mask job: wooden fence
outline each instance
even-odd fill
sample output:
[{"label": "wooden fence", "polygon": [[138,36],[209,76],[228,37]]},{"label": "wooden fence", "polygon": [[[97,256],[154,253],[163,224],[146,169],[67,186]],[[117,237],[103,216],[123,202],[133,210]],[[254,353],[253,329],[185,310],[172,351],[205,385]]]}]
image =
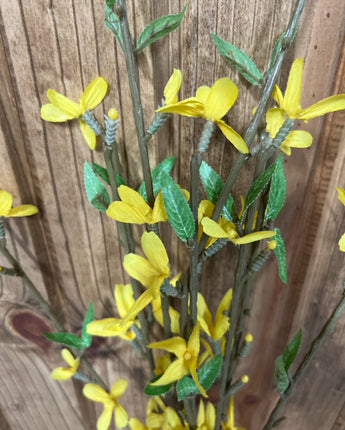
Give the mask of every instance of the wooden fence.
[{"label": "wooden fence", "polygon": [[[99,74],[109,82],[108,97],[94,112],[100,118],[114,105],[120,112],[119,144],[128,182],[133,187],[141,182],[141,174],[124,59],[111,33],[104,25],[104,0],[0,0],[0,103],[1,187],[14,194],[14,204],[33,203],[39,207],[40,213],[28,219],[6,219],[8,245],[64,323],[72,330],[79,330],[82,317],[91,300],[96,304],[96,318],[113,314],[113,286],[126,280],[120,263],[124,254],[114,239],[117,233],[113,221],[89,206],[83,184],[83,167],[85,160],[103,164],[101,147],[91,152],[82,137],[78,122],[55,124],[41,121],[39,108],[47,102],[46,89],[53,88],[77,101],[89,82]],[[301,326],[304,330],[303,349],[304,353],[340,297],[344,270],[344,257],[336,244],[345,228],[345,208],[337,199],[336,186],[345,187],[345,111],[298,125],[314,134],[314,144],[307,150],[296,150],[284,160],[288,191],[284,213],[276,220],[286,240],[288,260],[288,282],[285,286],[279,279],[275,259],[270,259],[263,273],[257,276],[254,303],[248,329],[254,336],[253,346],[240,371],[250,374],[251,380],[236,398],[236,422],[248,430],[261,429],[277,399],[273,381],[274,361],[289,340]],[[180,99],[192,96],[199,85],[212,85],[218,77],[229,76],[239,85],[239,97],[227,118],[240,134],[245,130],[258,97],[258,89],[250,87],[218,54],[210,36],[211,31],[247,52],[263,71],[267,67],[272,46],[286,27],[295,3],[290,0],[190,0],[181,27],[139,55],[141,90],[147,124],[161,100],[164,86],[175,66],[183,71],[183,82]],[[93,429],[101,409],[82,397],[80,383],[52,381],[50,371],[61,364],[59,348],[46,340],[40,332],[54,329],[30,297],[20,278],[0,277],[0,285],[1,429]],[[345,93],[344,0],[307,0],[296,40],[288,56],[280,82],[284,87],[291,61],[299,55],[305,59],[302,106],[307,106],[332,94]],[[345,428],[344,316],[321,351],[284,411],[288,418],[279,428],[305,430],[339,430]],[[146,407],[141,392],[147,379],[137,352],[115,340],[99,340],[90,353],[103,377],[111,383],[120,375],[131,379],[124,401],[131,415],[142,417]],[[173,174],[182,186],[188,187],[189,157],[201,131],[202,121],[173,116],[149,145],[152,165],[173,154],[179,157]],[[205,264],[202,291],[215,307],[233,280],[227,266],[236,253],[229,247]],[[134,38],[138,36],[146,24],[159,16],[180,11],[185,0],[129,0],[128,5]],[[206,159],[225,179],[235,156],[233,148],[218,132]],[[184,246],[171,236],[169,254],[175,268],[184,268]],[[245,194],[252,173],[248,169],[241,176],[234,193],[238,205],[240,194]]]}]

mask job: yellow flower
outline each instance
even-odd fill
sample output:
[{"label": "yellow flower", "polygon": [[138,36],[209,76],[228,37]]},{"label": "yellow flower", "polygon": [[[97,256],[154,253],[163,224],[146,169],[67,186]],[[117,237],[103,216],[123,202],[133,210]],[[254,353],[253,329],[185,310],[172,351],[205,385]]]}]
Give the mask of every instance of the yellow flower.
[{"label": "yellow flower", "polygon": [[48,89],[47,96],[51,103],[43,105],[41,109],[41,118],[48,121],[55,122],[64,122],[73,119],[79,118],[80,126],[85,139],[91,149],[94,149],[96,144],[96,135],[91,129],[80,117],[88,110],[91,110],[101,103],[106,94],[108,85],[106,81],[101,77],[97,77],[90,83],[82,95],[78,103],[71,100],[56,91],[52,89]]},{"label": "yellow flower", "polygon": [[201,398],[200,402],[198,414],[197,419],[197,430],[213,430],[215,426],[216,416],[216,411],[214,406],[212,403],[208,402],[206,410],[206,415],[205,413],[205,409],[203,400]]},{"label": "yellow flower", "polygon": [[[338,194],[338,198],[345,206],[345,191],[343,188],[339,187],[337,187]],[[345,233],[344,233],[338,243],[339,245],[339,249],[343,252],[345,252]]]},{"label": "yellow flower", "polygon": [[[178,102],[172,103],[173,97],[169,96],[169,103],[156,111],[157,112],[175,113],[186,116],[197,117],[202,117],[206,119],[215,122],[229,141],[242,153],[249,153],[248,147],[242,137],[221,119],[228,111],[232,106],[236,100],[238,95],[238,89],[235,83],[226,77],[217,80],[212,87],[204,86],[199,87],[195,96]],[[171,77],[166,87],[167,93],[176,94],[177,83]]]},{"label": "yellow flower", "polygon": [[90,383],[85,385],[83,389],[83,395],[93,401],[104,403],[104,409],[97,422],[97,430],[106,430],[109,428],[113,411],[115,415],[115,420],[117,427],[122,428],[128,425],[128,417],[127,413],[123,407],[118,401],[119,397],[125,392],[128,384],[127,380],[120,378],[112,386],[110,393],[108,393],[101,387],[95,384]]},{"label": "yellow flower", "polygon": [[154,396],[156,397],[151,397],[148,401],[146,415],[146,424],[148,428],[159,428],[163,425],[164,419],[164,412],[166,408],[166,407],[162,400],[159,396]]},{"label": "yellow flower", "polygon": [[[313,139],[312,135],[308,132],[303,130],[292,130],[281,144],[280,149],[288,155],[291,155],[291,147],[302,148],[306,148],[311,146]],[[267,111],[266,118],[266,128],[272,138],[274,138],[280,129],[283,124],[285,120],[285,114],[283,109],[276,108],[272,108]]]},{"label": "yellow flower", "polygon": [[227,416],[227,420],[224,422],[222,422],[222,426],[224,430],[246,430],[242,427],[239,427],[235,426],[234,421],[235,423],[234,404],[234,398],[233,395],[230,399],[228,411]]},{"label": "yellow flower", "polygon": [[142,196],[136,191],[122,184],[118,189],[119,196],[122,201],[115,201],[110,204],[106,212],[108,216],[118,221],[126,223],[146,224],[153,224],[167,220],[167,216],[165,210],[163,202],[162,193],[159,192],[155,200],[153,209],[147,204]]},{"label": "yellow flower", "polygon": [[197,303],[198,313],[197,315],[198,321],[202,329],[215,341],[221,338],[226,332],[230,325],[228,316],[224,315],[224,311],[229,309],[232,297],[232,289],[230,288],[225,294],[218,307],[214,324],[213,323],[211,314],[209,309],[202,294],[198,292],[198,299]]},{"label": "yellow flower", "polygon": [[165,385],[178,380],[190,372],[202,395],[207,397],[206,391],[204,389],[201,385],[198,378],[197,373],[198,358],[200,349],[200,337],[199,335],[200,329],[197,325],[193,330],[188,341],[178,336],[149,344],[148,347],[153,348],[161,348],[176,355],[177,359],[172,362],[161,377],[156,381],[151,384],[154,385]]},{"label": "yellow flower", "polygon": [[76,360],[71,353],[68,349],[64,349],[60,352],[64,360],[68,363],[69,367],[59,367],[54,369],[51,375],[52,378],[58,380],[63,380],[71,378],[77,371],[80,362],[80,358],[79,356]]},{"label": "yellow flower", "polygon": [[203,227],[204,232],[211,237],[216,238],[226,238],[237,245],[246,244],[264,239],[270,238],[276,235],[276,231],[260,231],[254,232],[244,236],[240,237],[236,230],[236,226],[230,221],[223,222],[222,225],[208,217],[204,217],[201,222]]},{"label": "yellow flower", "polygon": [[311,119],[325,114],[331,112],[343,109],[345,109],[345,94],[341,94],[329,97],[322,100],[304,109],[301,108],[300,102],[302,82],[303,66],[303,58],[297,58],[293,63],[290,70],[286,91],[284,97],[278,86],[276,86],[272,95],[280,106],[290,118],[294,118],[307,121]]},{"label": "yellow flower", "polygon": [[189,430],[189,425],[181,420],[181,419],[176,411],[171,407],[166,407],[165,411],[164,412],[164,418],[162,426],[162,430]]},{"label": "yellow flower", "polygon": [[133,305],[135,301],[133,297],[133,292],[131,284],[117,284],[115,287],[115,299],[119,313],[121,318],[107,318],[91,322],[87,326],[87,333],[102,337],[107,337],[118,336],[123,339],[130,341],[136,337],[134,331],[128,329],[135,323],[133,318],[128,320],[124,325],[123,320],[127,315],[130,309]]},{"label": "yellow flower", "polygon": [[4,190],[0,190],[0,216],[9,217],[16,217],[29,216],[34,214],[38,212],[38,208],[35,206],[30,204],[15,206],[17,207],[12,208],[13,199],[11,194]]},{"label": "yellow flower", "polygon": [[139,297],[135,302],[122,322],[125,323],[130,319],[134,318],[139,312],[155,299],[159,298],[160,288],[165,279],[170,276],[169,259],[164,246],[160,238],[153,232],[144,232],[141,238],[142,249],[147,258],[131,253],[130,253],[125,256],[123,265],[128,274],[133,278],[137,280],[148,289],[143,293]]}]

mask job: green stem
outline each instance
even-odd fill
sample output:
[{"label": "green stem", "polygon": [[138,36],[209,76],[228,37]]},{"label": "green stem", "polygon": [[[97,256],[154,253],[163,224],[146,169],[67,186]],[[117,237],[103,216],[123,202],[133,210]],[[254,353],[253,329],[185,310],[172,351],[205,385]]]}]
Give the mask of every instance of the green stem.
[{"label": "green stem", "polygon": [[337,322],[345,308],[345,292],[343,291],[342,297],[333,311],[331,315],[324,325],[319,334],[313,341],[309,349],[291,380],[290,384],[286,391],[281,396],[262,430],[271,430],[277,421],[277,417],[287,401],[293,393],[295,387],[302,377],[316,354],[322,346],[326,338],[332,333]]},{"label": "green stem", "polygon": [[148,203],[152,208],[154,204],[154,197],[152,179],[147,148],[147,140],[145,133],[143,110],[140,96],[138,71],[133,48],[132,39],[130,33],[127,15],[126,0],[118,0],[116,3],[116,12],[119,17],[123,38],[123,45],[126,64],[132,101],[133,109],[133,115],[136,127],[138,142],[142,165],[144,179],[148,202]]}]

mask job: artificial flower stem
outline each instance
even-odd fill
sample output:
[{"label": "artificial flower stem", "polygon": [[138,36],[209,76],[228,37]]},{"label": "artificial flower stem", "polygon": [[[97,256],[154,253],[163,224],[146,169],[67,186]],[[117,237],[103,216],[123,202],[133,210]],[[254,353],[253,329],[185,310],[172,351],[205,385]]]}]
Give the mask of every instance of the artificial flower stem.
[{"label": "artificial flower stem", "polygon": [[[273,66],[265,80],[265,84],[262,91],[262,95],[255,113],[251,122],[245,134],[244,139],[248,147],[250,149],[252,145],[257,132],[262,122],[262,120],[272,93],[277,81],[282,65],[284,59],[292,43],[293,39],[298,27],[298,23],[305,4],[306,0],[299,0],[288,26],[282,44],[282,48],[277,56]],[[220,195],[211,219],[217,220],[224,206],[237,178],[243,164],[249,158],[247,154],[239,154],[231,170]],[[199,255],[202,253],[207,241],[207,239],[202,238],[199,248]]]},{"label": "artificial flower stem", "polygon": [[202,154],[196,155],[198,156],[192,155],[190,165],[191,191],[191,208],[195,225],[195,231],[190,248],[190,258],[189,277],[190,299],[191,318],[193,327],[197,325],[197,302],[199,286],[198,285],[198,216],[199,194],[199,171],[202,160]]},{"label": "artificial flower stem", "polygon": [[[161,292],[161,304],[163,316],[164,334],[167,339],[171,337],[172,337],[171,325],[171,321],[169,311],[169,305],[170,307],[169,299],[168,295],[164,292]],[[166,282],[166,281],[167,280],[163,281]]]},{"label": "artificial flower stem", "polygon": [[126,64],[132,101],[133,109],[133,115],[135,122],[140,153],[143,173],[148,202],[151,208],[154,204],[154,199],[153,186],[148,154],[145,133],[143,111],[139,88],[139,80],[137,66],[131,37],[129,27],[127,15],[126,0],[117,0],[115,7],[115,11],[119,17],[123,38],[123,45]]},{"label": "artificial flower stem", "polygon": [[183,401],[184,408],[188,419],[188,423],[189,423],[192,429],[195,428],[197,419],[196,414],[195,396],[191,397],[186,397]]},{"label": "artificial flower stem", "polygon": [[308,351],[291,379],[288,387],[278,401],[275,407],[271,413],[263,429],[264,430],[271,430],[277,421],[277,417],[283,407],[294,391],[295,387],[302,377],[316,354],[323,344],[325,340],[333,331],[338,320],[345,309],[345,291],[343,287],[342,297],[334,309],[331,315],[324,325],[317,337],[313,341]]}]

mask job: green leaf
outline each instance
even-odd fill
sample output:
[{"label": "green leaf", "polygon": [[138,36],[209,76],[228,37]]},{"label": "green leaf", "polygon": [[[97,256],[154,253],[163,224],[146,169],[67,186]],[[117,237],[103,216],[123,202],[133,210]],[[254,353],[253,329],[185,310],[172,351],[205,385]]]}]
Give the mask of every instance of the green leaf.
[{"label": "green leaf", "polygon": [[[108,1],[110,4],[112,0],[108,0],[106,5],[105,8],[105,25],[111,30],[117,41],[118,42],[121,49],[123,52],[123,37],[121,28],[120,21],[117,15],[112,11],[111,6],[109,6]],[[113,5],[116,2],[114,1]]]},{"label": "green leaf", "polygon": [[195,230],[195,224],[192,212],[187,201],[184,196],[181,190],[167,172],[161,172],[161,181],[163,200],[168,219],[172,227],[180,239],[186,242],[189,238],[193,237]]},{"label": "green leaf", "polygon": [[111,8],[114,4],[115,4],[116,0],[106,0],[106,5]]},{"label": "green leaf", "polygon": [[110,185],[110,182],[108,173],[106,168],[94,162],[92,162],[92,165],[93,169],[98,176],[105,182],[109,185]]},{"label": "green leaf", "polygon": [[282,355],[281,355],[275,360],[275,365],[274,382],[276,386],[279,393],[282,394],[288,388],[289,384],[289,377],[287,372],[285,368],[285,364]]},{"label": "green leaf", "polygon": [[266,210],[265,218],[266,220],[274,218],[278,215],[283,206],[285,200],[286,194],[286,182],[283,167],[283,154],[280,154],[275,164],[275,168],[272,177],[271,185],[270,189],[268,202]]},{"label": "green leaf", "polygon": [[286,260],[286,254],[284,241],[278,228],[273,228],[276,232],[276,234],[273,239],[276,240],[277,244],[276,248],[274,250],[275,253],[277,258],[279,270],[279,274],[282,281],[285,283],[287,282]]},{"label": "green leaf", "polygon": [[[172,156],[167,158],[157,165],[152,171],[153,190],[155,195],[159,192],[162,187],[161,186],[161,173],[163,172],[170,173],[171,170],[175,161],[176,157]],[[145,184],[143,181],[138,190],[139,194],[147,201],[147,196],[146,191]]]},{"label": "green leaf", "polygon": [[287,371],[288,371],[291,365],[294,361],[297,355],[301,345],[302,337],[302,329],[300,329],[284,350],[282,355],[284,362],[286,372]]},{"label": "green leaf", "polygon": [[172,383],[165,385],[154,385],[150,384],[152,383],[159,379],[162,375],[162,374],[159,375],[154,377],[146,386],[144,390],[144,391],[147,395],[154,396],[161,395],[165,393],[171,389],[173,384]]},{"label": "green leaf", "polygon": [[79,349],[84,348],[87,346],[84,341],[83,339],[82,339],[78,336],[74,334],[65,332],[54,332],[52,333],[43,333],[43,335],[52,341],[72,347],[79,348]]},{"label": "green leaf", "polygon": [[[211,166],[204,161],[202,161],[199,172],[200,172],[200,177],[204,187],[206,193],[209,200],[215,205],[224,187],[224,183],[218,174],[213,170]],[[232,220],[236,215],[236,211],[234,201],[230,194],[221,213],[222,216],[228,220]]]},{"label": "green leaf", "polygon": [[99,210],[105,212],[110,204],[110,197],[104,184],[100,181],[87,161],[85,161],[84,170],[84,179],[86,191],[89,200],[94,207]]},{"label": "green leaf", "polygon": [[212,32],[212,38],[222,57],[236,67],[237,69],[247,81],[254,85],[258,85],[263,78],[263,76],[252,59],[246,54],[241,50],[228,42],[225,41],[218,36]]},{"label": "green leaf", "polygon": [[92,340],[92,335],[87,333],[87,325],[94,320],[94,307],[92,301],[86,314],[83,322],[82,333],[82,338],[88,348],[91,344]]},{"label": "green leaf", "polygon": [[143,31],[139,37],[136,47],[136,51],[139,53],[149,45],[161,37],[176,29],[180,24],[183,18],[188,2],[187,2],[181,12],[177,14],[167,15],[161,17],[151,22]]},{"label": "green leaf", "polygon": [[256,200],[263,191],[271,179],[272,176],[275,169],[275,164],[273,164],[257,178],[255,180],[252,184],[248,192],[245,200],[244,209],[242,216],[243,220],[248,209]]},{"label": "green leaf", "polygon": [[[214,357],[210,360],[197,372],[199,381],[203,388],[207,391],[212,385],[216,379],[221,369],[222,365],[223,359],[221,354]],[[176,389],[178,396],[179,401],[183,400],[186,396],[192,393],[196,393],[201,394],[196,384],[193,379],[187,376],[185,376],[177,382]]]}]

